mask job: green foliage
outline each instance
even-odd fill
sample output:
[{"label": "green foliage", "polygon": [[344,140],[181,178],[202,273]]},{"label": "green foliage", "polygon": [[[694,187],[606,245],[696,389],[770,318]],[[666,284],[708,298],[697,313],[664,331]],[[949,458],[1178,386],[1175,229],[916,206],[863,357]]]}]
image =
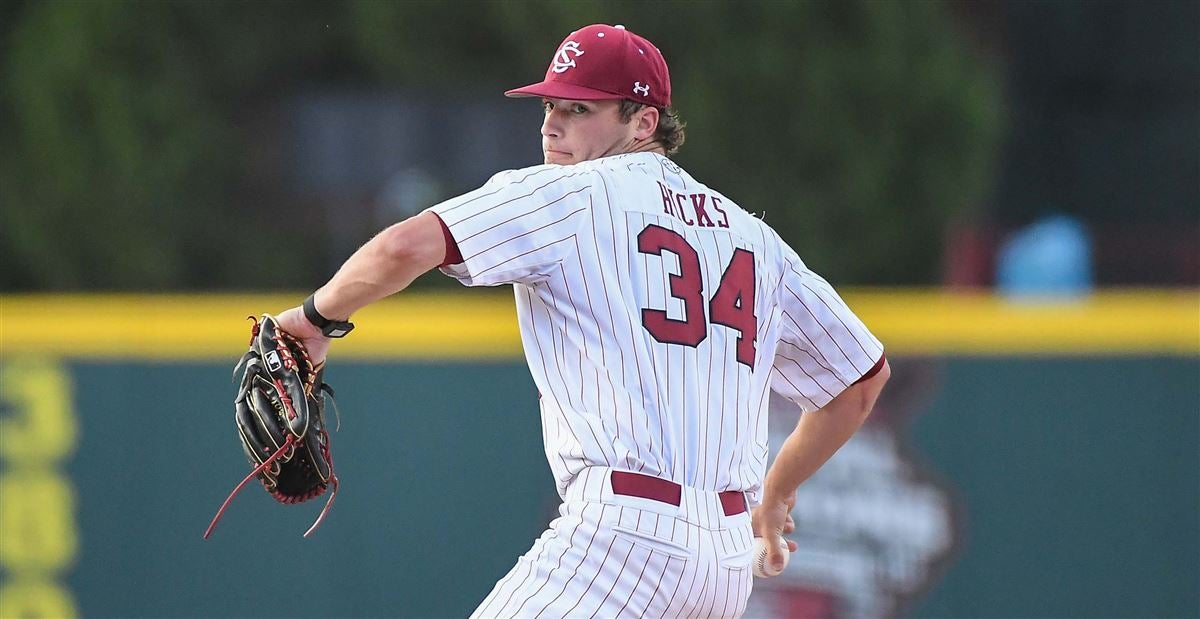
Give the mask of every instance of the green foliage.
[{"label": "green foliage", "polygon": [[322,31],[311,17],[278,27],[274,14],[293,5],[230,3],[162,3],[56,2],[28,4],[8,34],[3,104],[14,125],[0,137],[0,148],[6,155],[0,168],[3,207],[0,229],[3,288],[64,289],[159,289],[236,283],[237,272],[274,260],[276,268],[305,264],[281,234],[252,239],[247,222],[265,223],[265,216],[236,193],[246,168],[247,137],[237,115],[297,59]]},{"label": "green foliage", "polygon": [[942,4],[885,2],[615,2],[364,2],[33,2],[6,4],[0,23],[0,207],[0,289],[163,289],[237,287],[251,280],[306,287],[320,283],[331,260],[300,249],[324,243],[324,224],[256,173],[257,119],[274,114],[291,94],[317,84],[371,89],[451,91],[471,84],[505,88],[538,78],[563,34],[590,22],[622,23],[656,41],[671,63],[675,104],[688,124],[688,140],[678,158],[692,173],[768,219],[814,268],[838,282],[916,283],[936,280],[945,223],[981,201],[1000,130],[996,72],[973,56]]},{"label": "green foliage", "polygon": [[689,141],[679,159],[696,174],[709,179],[750,211],[761,212],[814,268],[836,281],[887,283],[936,282],[945,222],[975,205],[982,197],[999,132],[999,93],[993,76],[971,56],[941,6],[933,3],[816,3],[758,5],[756,12],[726,4],[698,37],[718,44],[689,48],[681,64],[679,105],[690,122]]}]

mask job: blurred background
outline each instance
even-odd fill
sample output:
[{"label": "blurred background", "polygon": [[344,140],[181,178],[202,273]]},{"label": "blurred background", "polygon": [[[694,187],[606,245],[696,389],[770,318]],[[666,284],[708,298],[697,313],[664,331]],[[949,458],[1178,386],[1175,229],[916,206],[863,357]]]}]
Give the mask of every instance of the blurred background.
[{"label": "blurred background", "polygon": [[[6,0],[0,3],[0,617],[465,616],[549,522],[557,503],[541,449],[535,391],[524,364],[506,291],[469,291],[435,272],[418,280],[414,290],[364,313],[330,374],[346,424],[333,440],[345,489],[315,540],[299,537],[319,507],[281,507],[253,488],[236,501],[212,541],[199,541],[207,519],[245,472],[230,420],[228,372],[244,344],[243,316],[295,305],[377,230],[478,185],[497,171],[540,163],[538,104],[503,98],[503,90],[539,79],[563,35],[589,22],[621,23],[658,44],[671,68],[674,104],[689,126],[677,162],[765,220],[840,291],[887,345],[896,376],[868,425],[801,492],[797,553],[783,577],[758,582],[748,615],[763,617],[1196,617],[1200,611],[1200,8],[1195,1],[763,2],[143,2]],[[322,585],[294,609],[291,582],[263,595],[260,576],[281,565]],[[798,419],[793,407],[773,401],[772,434],[775,448]]]}]

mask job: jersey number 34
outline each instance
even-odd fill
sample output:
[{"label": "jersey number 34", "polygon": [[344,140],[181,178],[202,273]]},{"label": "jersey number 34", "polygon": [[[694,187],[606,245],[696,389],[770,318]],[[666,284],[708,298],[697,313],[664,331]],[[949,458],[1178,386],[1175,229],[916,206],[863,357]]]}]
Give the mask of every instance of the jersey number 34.
[{"label": "jersey number 34", "polygon": [[[705,318],[702,273],[698,252],[678,232],[656,225],[649,225],[637,236],[639,253],[662,256],[662,251],[670,251],[678,257],[681,273],[669,275],[669,287],[671,296],[684,302],[684,320],[670,319],[664,309],[642,308],[642,325],[658,342],[697,347],[708,335],[708,325]],[[738,332],[735,359],[753,369],[755,357],[755,337],[757,330],[757,318],[754,314],[755,300],[755,264],[753,252],[740,248],[736,248],[723,274],[718,287],[708,304],[708,314],[713,323],[725,326]]]}]

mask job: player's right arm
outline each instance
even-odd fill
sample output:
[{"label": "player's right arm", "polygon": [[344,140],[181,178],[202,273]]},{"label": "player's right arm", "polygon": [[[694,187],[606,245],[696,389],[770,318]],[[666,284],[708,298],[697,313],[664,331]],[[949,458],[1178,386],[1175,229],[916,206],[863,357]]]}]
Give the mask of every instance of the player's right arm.
[{"label": "player's right arm", "polygon": [[787,266],[777,293],[782,316],[779,345],[772,368],[772,389],[798,404],[805,411],[795,429],[785,441],[765,477],[761,503],[752,514],[755,536],[766,538],[769,563],[781,569],[784,562],[777,539],[789,531],[788,516],[794,504],[797,487],[814,474],[863,424],[890,375],[890,369],[880,343],[826,281],[810,271],[789,248],[786,257]]},{"label": "player's right arm", "polygon": [[797,488],[823,465],[860,427],[871,411],[884,385],[891,376],[890,364],[883,358],[874,374],[849,387],[820,409],[802,414],[796,428],[785,441],[764,481],[763,503],[773,502],[779,504],[787,502],[787,497],[793,497]]},{"label": "player's right arm", "polygon": [[[795,504],[797,487],[814,474],[837,450],[841,448],[866,420],[891,372],[886,359],[882,359],[875,374],[847,388],[820,409],[802,414],[797,426],[784,442],[765,477],[762,503],[753,511],[754,536],[768,538],[781,537],[787,532],[788,517]],[[777,544],[767,543],[768,561],[777,569],[783,569],[783,560]]]}]

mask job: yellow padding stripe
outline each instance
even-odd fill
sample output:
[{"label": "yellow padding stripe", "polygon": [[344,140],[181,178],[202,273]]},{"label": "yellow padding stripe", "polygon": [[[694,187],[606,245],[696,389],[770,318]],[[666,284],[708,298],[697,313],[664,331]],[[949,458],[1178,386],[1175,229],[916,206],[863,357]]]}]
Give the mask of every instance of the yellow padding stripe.
[{"label": "yellow padding stripe", "polygon": [[901,354],[1039,354],[1153,354],[1200,355],[1200,292],[1167,290],[1108,290],[1074,302],[1009,301],[990,294],[950,294],[938,292],[862,291],[845,294],[848,302],[891,351]]},{"label": "yellow padding stripe", "polygon": [[[1193,290],[1122,290],[1101,292],[1079,302],[1015,303],[987,294],[952,294],[939,291],[856,289],[844,291],[844,297],[894,355],[931,354],[997,355],[1112,354],[1200,355],[1200,293]],[[161,360],[235,359],[249,342],[247,315],[280,311],[298,303],[304,293],[284,295],[219,294],[203,295],[0,295],[0,355],[48,355],[84,358],[125,358]],[[334,346],[337,359],[511,359],[522,355],[512,295],[501,291],[467,291],[459,293],[402,294],[356,313],[357,331]]]}]

